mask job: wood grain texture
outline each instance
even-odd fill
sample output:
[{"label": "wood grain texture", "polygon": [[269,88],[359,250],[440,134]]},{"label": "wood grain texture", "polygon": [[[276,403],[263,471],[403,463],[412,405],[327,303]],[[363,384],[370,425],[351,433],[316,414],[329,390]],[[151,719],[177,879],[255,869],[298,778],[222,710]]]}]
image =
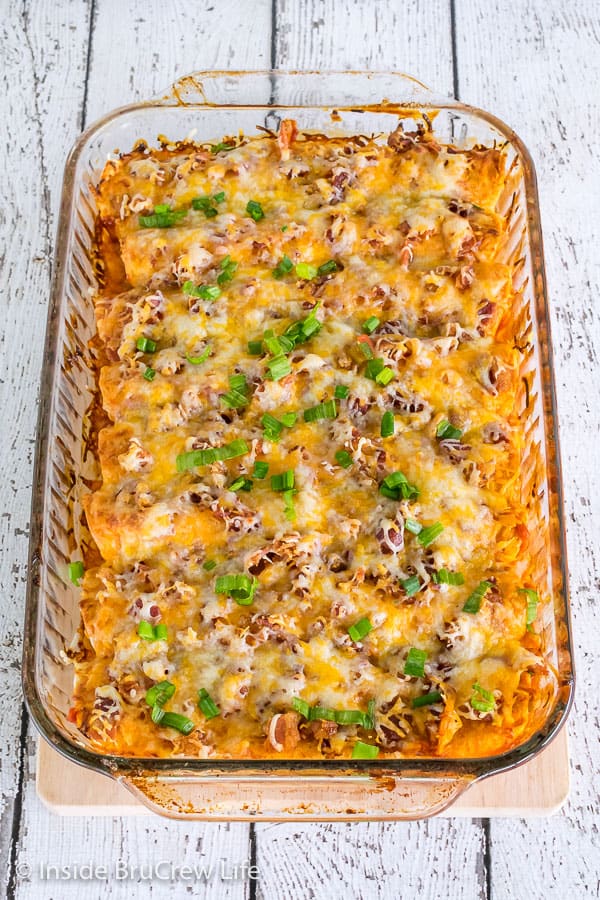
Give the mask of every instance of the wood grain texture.
[{"label": "wood grain texture", "polygon": [[600,798],[598,660],[599,645],[597,619],[599,578],[600,472],[597,461],[597,438],[600,428],[598,376],[600,261],[599,253],[600,159],[597,150],[600,134],[600,7],[598,3],[571,5],[543,0],[498,0],[484,4],[471,0],[457,4],[458,77],[462,100],[489,108],[515,128],[533,154],[538,176],[552,324],[563,464],[576,655],[579,674],[575,707],[570,723],[573,765],[571,798],[561,814],[547,821],[491,822],[490,839],[494,900],[523,896],[546,897],[598,897],[600,892],[600,840],[596,823]]},{"label": "wood grain texture", "polygon": [[0,92],[0,120],[3,124],[0,152],[0,193],[3,202],[0,217],[0,264],[2,340],[2,374],[0,378],[0,405],[5,426],[0,430],[0,457],[4,466],[1,482],[0,630],[2,646],[0,652],[0,757],[1,763],[0,882],[8,891],[13,889],[14,864],[18,857],[19,822],[23,782],[27,774],[27,759],[22,756],[27,724],[22,705],[19,678],[33,459],[37,410],[36,403],[49,286],[53,227],[53,203],[65,157],[77,131],[81,108],[87,49],[87,4],[79,2],[64,3],[60,10],[51,2],[39,2],[34,9],[22,3],[4,3],[0,30],[3,62]]}]

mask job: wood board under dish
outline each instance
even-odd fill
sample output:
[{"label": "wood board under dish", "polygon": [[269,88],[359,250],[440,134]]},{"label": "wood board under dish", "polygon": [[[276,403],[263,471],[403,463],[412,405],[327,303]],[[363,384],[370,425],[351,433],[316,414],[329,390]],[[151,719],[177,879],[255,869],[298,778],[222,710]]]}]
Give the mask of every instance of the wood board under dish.
[{"label": "wood board under dish", "polygon": [[[564,727],[554,741],[533,760],[511,771],[491,777],[475,785],[440,815],[465,817],[528,816],[548,816],[558,811],[567,798],[569,790],[569,761],[567,733]],[[49,809],[59,815],[112,816],[149,815],[150,811],[135,799],[126,788],[105,776],[85,769],[64,758],[44,740],[39,740],[37,750],[36,781],[38,796]]]}]

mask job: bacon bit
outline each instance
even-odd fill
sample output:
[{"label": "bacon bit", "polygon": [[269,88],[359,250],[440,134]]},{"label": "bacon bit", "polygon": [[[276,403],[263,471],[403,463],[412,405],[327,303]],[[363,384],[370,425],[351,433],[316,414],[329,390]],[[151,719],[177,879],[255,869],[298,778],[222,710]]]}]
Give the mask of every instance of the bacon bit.
[{"label": "bacon bit", "polygon": [[471,449],[470,445],[464,444],[456,439],[448,438],[439,441],[440,450],[445,454],[452,463],[457,463],[465,459],[468,453]]},{"label": "bacon bit", "polygon": [[405,271],[407,271],[414,258],[414,252],[411,243],[405,243],[402,247],[400,251],[399,258],[400,268]]},{"label": "bacon bit", "polygon": [[297,126],[295,120],[291,119],[283,119],[281,123],[277,141],[283,161],[288,161],[290,157],[290,149],[297,136]]},{"label": "bacon bit", "polygon": [[493,317],[496,309],[496,304],[486,300],[479,308],[477,314],[482,323],[478,326],[477,330],[480,335],[484,334],[486,330],[486,326]]},{"label": "bacon bit", "polygon": [[475,274],[471,265],[461,266],[456,277],[456,285],[459,290],[466,290],[471,286],[475,278]]},{"label": "bacon bit", "polygon": [[498,422],[493,422],[485,425],[482,430],[483,439],[484,443],[496,445],[503,442],[507,443],[509,442],[509,438]]},{"label": "bacon bit", "polygon": [[316,740],[321,741],[329,738],[338,731],[338,724],[328,720],[321,720],[310,723],[308,730]]},{"label": "bacon bit", "polygon": [[404,519],[399,515],[395,521],[384,519],[380,528],[376,531],[375,535],[380,545],[381,552],[386,555],[397,554],[404,548]]},{"label": "bacon bit", "polygon": [[276,752],[290,751],[295,749],[300,740],[300,734],[298,728],[299,716],[294,712],[288,712],[284,714],[277,714],[273,716],[269,724],[268,733],[268,741]]}]

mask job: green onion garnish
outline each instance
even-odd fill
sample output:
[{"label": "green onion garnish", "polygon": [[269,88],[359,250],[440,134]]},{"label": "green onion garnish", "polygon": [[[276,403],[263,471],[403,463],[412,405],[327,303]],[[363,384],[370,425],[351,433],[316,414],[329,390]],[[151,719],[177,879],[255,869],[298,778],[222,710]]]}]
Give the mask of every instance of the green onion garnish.
[{"label": "green onion garnish", "polygon": [[295,482],[295,474],[294,470],[288,470],[284,472],[277,474],[271,476],[271,489],[274,491],[286,491],[294,488]]},{"label": "green onion garnish", "polygon": [[353,747],[352,755],[352,759],[376,759],[379,753],[379,747],[359,741],[356,741]]},{"label": "green onion garnish", "polygon": [[258,580],[245,574],[231,574],[217,577],[215,581],[215,593],[220,594],[226,594],[232,597],[238,605],[249,605],[253,602],[254,594],[258,585]]},{"label": "green onion garnish", "polygon": [[191,204],[193,209],[197,211],[201,211],[205,214],[206,218],[213,218],[218,214],[218,210],[213,205],[213,198],[206,196],[192,198]]},{"label": "green onion garnish", "polygon": [[401,586],[405,592],[407,597],[411,597],[415,595],[421,588],[421,584],[419,579],[417,575],[413,575],[408,578],[400,581]]},{"label": "green onion garnish", "polygon": [[147,367],[144,372],[143,375],[144,379],[148,381],[153,381],[156,375],[156,370],[150,367]]},{"label": "green onion garnish", "polygon": [[268,377],[272,380],[277,381],[291,373],[291,365],[288,359],[285,356],[281,355],[275,357],[268,362],[267,361],[266,367],[268,371]]},{"label": "green onion garnish", "polygon": [[[283,354],[284,350],[278,337],[276,337],[272,329],[269,329],[264,332],[263,341],[270,354],[274,356],[279,356]],[[289,349],[286,344],[286,352],[289,352]]]},{"label": "green onion garnish", "polygon": [[269,470],[269,463],[262,461],[255,461],[253,468],[253,476],[258,479],[262,479],[265,478]]},{"label": "green onion garnish", "polygon": [[198,365],[204,362],[210,355],[211,351],[211,347],[208,343],[204,350],[200,356],[196,356],[186,355],[186,359],[190,364],[194,365]]},{"label": "green onion garnish", "polygon": [[349,394],[349,388],[345,385],[336,385],[334,391],[334,399],[346,399]]},{"label": "green onion garnish", "polygon": [[394,377],[394,373],[392,369],[387,366],[376,375],[375,379],[376,383],[382,386],[387,386],[391,381]]},{"label": "green onion garnish", "polygon": [[204,562],[202,567],[205,571],[209,572],[213,570],[217,566],[217,562],[213,559],[209,559]]},{"label": "green onion garnish", "polygon": [[288,225],[285,225],[281,227],[281,232],[283,232],[283,233],[287,231],[289,227]]},{"label": "green onion garnish", "polygon": [[206,719],[214,718],[220,714],[220,709],[211,697],[206,689],[203,688],[198,691],[198,703],[199,707]]},{"label": "green onion garnish", "polygon": [[235,458],[251,451],[247,444],[243,439],[237,439],[221,447],[196,450],[180,454],[176,458],[177,471],[182,472],[200,466],[213,464],[215,462]]},{"label": "green onion garnish", "polygon": [[371,316],[363,323],[362,330],[365,334],[372,334],[379,325],[381,320],[375,316]]},{"label": "green onion garnish", "polygon": [[287,490],[283,492],[284,506],[284,513],[286,518],[290,521],[296,521],[296,512],[294,502],[294,496],[297,491],[295,490]]},{"label": "green onion garnish", "polygon": [[487,581],[481,581],[467,599],[463,607],[463,611],[472,614],[477,614],[480,609],[482,601],[486,593],[493,585]]},{"label": "green onion garnish", "polygon": [[173,210],[166,204],[159,204],[154,209],[153,214],[139,217],[139,223],[141,227],[148,228],[163,228],[172,227],[187,215],[187,210]]},{"label": "green onion garnish", "polygon": [[406,675],[423,678],[424,676],[424,667],[427,656],[426,652],[413,647],[409,649],[403,672]]},{"label": "green onion garnish", "polygon": [[443,420],[438,424],[436,432],[436,436],[441,439],[460,439],[463,434],[462,430],[455,427],[447,420]]},{"label": "green onion garnish", "polygon": [[527,598],[526,617],[526,624],[527,630],[531,631],[532,630],[531,626],[537,616],[537,611],[539,600],[538,594],[535,590],[528,588],[518,588],[519,592],[525,594]]},{"label": "green onion garnish", "polygon": [[238,267],[238,263],[232,260],[230,256],[226,255],[221,261],[220,266],[220,272],[217,278],[217,285],[224,285],[232,280]]},{"label": "green onion garnish", "polygon": [[215,285],[207,285],[205,284],[197,286],[191,281],[186,281],[183,285],[182,290],[187,295],[202,299],[206,301],[214,301],[220,297],[221,293],[220,288]]},{"label": "green onion garnish", "polygon": [[[374,356],[373,351],[370,345],[367,341],[362,341],[358,340],[358,347],[364,358],[372,362]],[[383,366],[382,364],[381,366],[377,368],[377,371],[380,371]]]},{"label": "green onion garnish", "polygon": [[282,278],[286,274],[290,272],[294,267],[294,266],[290,258],[286,255],[284,255],[273,271],[273,276],[278,279]]},{"label": "green onion garnish", "polygon": [[163,681],[154,685],[146,692],[145,699],[146,703],[152,707],[156,705],[162,706],[175,694],[175,685],[168,681]]},{"label": "green onion garnish", "polygon": [[309,721],[321,720],[332,721],[342,725],[348,725],[355,724],[360,725],[365,729],[370,730],[374,728],[374,710],[375,706],[374,701],[369,701],[367,713],[360,710],[335,710],[330,708],[318,706],[311,707],[308,703],[300,698],[292,698],[292,705],[293,709]]},{"label": "green onion garnish", "polygon": [[304,700],[300,698],[292,698],[292,708],[306,719],[310,719],[310,712],[311,708],[309,703]]},{"label": "green onion garnish", "polygon": [[444,527],[439,521],[429,526],[422,528],[418,535],[418,540],[422,547],[427,547],[444,531]]},{"label": "green onion garnish", "polygon": [[353,459],[349,452],[343,449],[335,452],[335,459],[337,463],[345,469],[350,467],[353,463]]},{"label": "green onion garnish", "polygon": [[331,274],[335,272],[340,268],[338,264],[334,259],[331,259],[326,262],[320,265],[317,270],[317,276],[323,276]]},{"label": "green onion garnish", "polygon": [[211,153],[216,154],[220,152],[230,151],[236,147],[233,143],[220,142],[220,143],[211,146]]},{"label": "green onion garnish", "polygon": [[261,419],[261,424],[264,430],[264,438],[269,441],[275,443],[279,441],[283,428],[283,423],[268,413],[265,413]]},{"label": "green onion garnish", "polygon": [[252,489],[253,481],[249,479],[244,476],[240,476],[232,482],[228,489],[233,492],[237,492],[239,490],[247,491],[248,492]]},{"label": "green onion garnish", "polygon": [[321,322],[317,318],[316,314],[321,302],[317,302],[311,311],[304,319],[291,323],[285,330],[284,335],[292,344],[291,348],[307,341],[321,330],[322,326]]},{"label": "green onion garnish", "polygon": [[305,280],[311,280],[317,276],[318,270],[316,266],[306,263],[298,263],[295,267],[295,272],[298,278]]},{"label": "green onion garnish", "polygon": [[296,423],[297,417],[297,413],[293,412],[290,412],[282,414],[281,419],[282,422],[285,427],[290,428]]},{"label": "green onion garnish", "polygon": [[136,346],[137,350],[147,353],[154,353],[157,348],[157,343],[149,338],[141,337],[136,340]]},{"label": "green onion garnish", "polygon": [[[394,377],[394,373],[392,369],[386,366],[383,359],[379,358],[375,359],[372,358],[372,352],[369,346],[369,358],[365,370],[365,375],[372,380],[382,386],[387,386]],[[364,341],[362,345],[363,348],[368,346]]]},{"label": "green onion garnish", "polygon": [[190,734],[195,728],[193,721],[183,715],[172,712],[164,712],[160,706],[154,706],[152,712],[152,721],[163,727],[171,727],[185,735]]},{"label": "green onion garnish", "polygon": [[478,682],[473,685],[473,694],[469,701],[472,708],[475,710],[483,712],[489,712],[494,710],[496,705],[495,699],[493,693],[483,688]]},{"label": "green onion garnish", "polygon": [[395,500],[406,499],[413,500],[419,498],[419,490],[415,485],[411,484],[402,472],[392,472],[380,483],[379,492],[386,497]]},{"label": "green onion garnish", "polygon": [[71,582],[76,586],[80,587],[80,581],[84,574],[84,567],[83,562],[79,561],[69,562],[68,569],[68,575]]},{"label": "green onion garnish", "polygon": [[236,374],[229,377],[229,381],[230,391],[220,396],[220,398],[228,407],[238,409],[247,405],[249,401],[249,388],[244,373]]},{"label": "green onion garnish", "polygon": [[246,211],[253,220],[257,222],[264,218],[264,212],[262,208],[261,204],[253,200],[247,202]]},{"label": "green onion garnish", "polygon": [[362,618],[348,628],[348,634],[354,642],[358,642],[368,635],[373,628],[373,626],[367,616]]},{"label": "green onion garnish", "polygon": [[395,432],[395,421],[394,414],[388,410],[382,416],[380,433],[382,438],[385,438],[393,436]]},{"label": "green onion garnish", "polygon": [[442,567],[441,569],[433,573],[432,578],[433,582],[437,584],[446,584],[456,586],[464,585],[464,576],[460,573],[450,571]]},{"label": "green onion garnish", "polygon": [[262,355],[263,351],[263,344],[262,340],[248,341],[248,353],[253,356],[258,356]]},{"label": "green onion garnish", "polygon": [[167,630],[165,625],[161,624],[154,626],[146,620],[142,620],[138,626],[138,636],[148,641],[165,640],[167,637]]},{"label": "green onion garnish", "polygon": [[411,704],[412,708],[417,708],[441,702],[443,698],[442,694],[438,691],[430,691],[429,693],[413,698]]},{"label": "green onion garnish", "polygon": [[404,526],[406,530],[415,535],[418,535],[422,530],[422,526],[416,520],[411,518],[406,518]]},{"label": "green onion garnish", "polygon": [[313,407],[304,410],[303,416],[305,422],[312,422],[326,418],[333,419],[337,417],[337,408],[335,400],[331,399],[321,403]]},{"label": "green onion garnish", "polygon": [[222,191],[215,194],[212,198],[214,202],[218,204],[224,201],[226,196],[224,191]]}]

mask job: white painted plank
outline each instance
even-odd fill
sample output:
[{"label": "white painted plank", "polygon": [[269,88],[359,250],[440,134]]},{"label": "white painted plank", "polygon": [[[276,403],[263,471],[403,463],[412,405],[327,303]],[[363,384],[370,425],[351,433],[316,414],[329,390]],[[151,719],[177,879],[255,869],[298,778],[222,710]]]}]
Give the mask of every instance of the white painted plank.
[{"label": "white painted plank", "polygon": [[561,815],[546,821],[491,822],[492,877],[495,900],[519,897],[597,897],[600,883],[600,840],[597,828],[600,786],[598,749],[600,704],[598,694],[597,661],[600,649],[597,622],[600,514],[600,476],[596,447],[600,424],[598,377],[600,258],[599,254],[600,160],[596,149],[600,140],[600,6],[596,3],[566,4],[556,0],[496,0],[492,3],[466,0],[457,4],[458,75],[462,99],[489,108],[515,128],[527,144],[537,165],[552,319],[566,499],[571,584],[579,676],[576,704],[570,730],[573,767],[571,799]]},{"label": "white painted plank", "polygon": [[138,100],[147,100],[161,93],[180,77],[194,71],[217,69],[269,69],[270,63],[271,0],[253,0],[247,3],[236,0],[220,0],[208,3],[192,3],[187,0],[171,0],[167,3],[149,3],[145,0],[99,0],[92,45],[87,110],[87,124],[114,108]]},{"label": "white painted plank", "polygon": [[[428,900],[442,896],[451,899],[485,897],[484,832],[479,821],[443,819],[421,823],[363,824],[257,825],[257,861],[262,875],[257,895],[265,900],[320,897],[336,900],[349,897],[377,898],[418,897]],[[279,0],[277,18],[276,65],[282,68],[356,68],[401,70],[413,75],[442,93],[452,93],[452,65],[449,5],[441,2],[386,2],[363,3],[353,0],[296,3],[292,0]]]},{"label": "white painted plank", "polygon": [[[4,425],[0,432],[0,458],[4,464],[1,482],[0,629],[2,636],[0,675],[3,687],[0,697],[0,784],[1,790],[0,877],[3,888],[10,875],[7,863],[13,850],[12,833],[14,813],[19,814],[21,702],[19,667],[21,652],[32,468],[37,409],[36,404],[50,276],[50,247],[53,228],[51,197],[56,197],[59,168],[76,133],[82,98],[87,40],[87,4],[79,2],[65,3],[58,10],[54,4],[41,2],[26,7],[20,3],[4,3],[1,29],[3,62],[0,91],[0,116],[4,137],[0,147],[0,192],[3,212],[0,218],[0,263],[2,342],[2,375],[0,381],[0,404]],[[51,94],[53,98],[49,119],[48,99]]]}]

